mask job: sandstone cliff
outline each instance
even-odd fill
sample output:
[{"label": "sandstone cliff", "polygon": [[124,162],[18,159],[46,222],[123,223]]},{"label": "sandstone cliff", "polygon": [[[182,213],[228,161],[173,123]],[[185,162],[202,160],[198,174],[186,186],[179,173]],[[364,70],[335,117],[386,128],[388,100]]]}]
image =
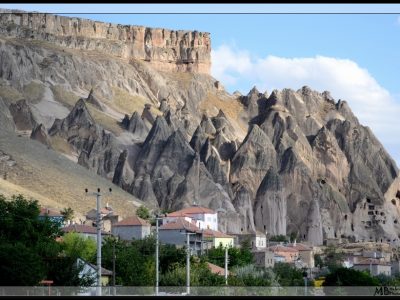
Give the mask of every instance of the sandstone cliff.
[{"label": "sandstone cliff", "polygon": [[180,30],[176,31],[158,28],[151,28],[140,26],[123,25],[99,22],[90,20],[39,13],[31,13],[16,11],[2,10],[0,14],[0,26],[2,35],[35,40],[44,40],[63,47],[85,50],[95,50],[129,60],[137,59],[149,62],[158,70],[175,71],[186,71],[204,73],[208,74],[210,70],[210,53],[211,49],[210,34],[196,31],[191,32]]}]

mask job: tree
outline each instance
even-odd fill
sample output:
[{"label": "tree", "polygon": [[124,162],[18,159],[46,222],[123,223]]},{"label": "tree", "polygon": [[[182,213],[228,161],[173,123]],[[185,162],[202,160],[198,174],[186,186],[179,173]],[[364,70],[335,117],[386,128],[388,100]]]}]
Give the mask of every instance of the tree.
[{"label": "tree", "polygon": [[337,249],[333,246],[328,246],[324,251],[324,265],[327,266],[330,271],[333,272],[337,269],[342,267],[342,263],[344,256],[342,252],[337,251]]},{"label": "tree", "polygon": [[29,286],[38,285],[41,280],[45,279],[49,279],[53,280],[55,285],[76,285],[81,286],[88,283],[85,278],[79,278],[79,269],[74,266],[75,261],[72,257],[62,256],[62,246],[55,239],[63,234],[60,230],[57,223],[52,222],[48,217],[43,219],[39,218],[40,209],[37,200],[27,200],[21,195],[11,197],[9,202],[2,194],[0,196],[0,285],[5,286]]},{"label": "tree", "polygon": [[65,208],[59,212],[63,215],[65,221],[69,220],[69,222],[70,220],[71,222],[74,217],[74,210],[72,208],[68,207],[69,208]]},{"label": "tree", "polygon": [[378,286],[380,281],[376,278],[371,276],[368,272],[351,269],[341,267],[336,269],[332,272],[326,276],[323,286]]},{"label": "tree", "polygon": [[148,208],[142,205],[136,210],[136,215],[141,218],[147,220],[150,218],[150,213],[148,209]]},{"label": "tree", "polygon": [[77,258],[81,258],[89,262],[93,262],[96,254],[97,249],[96,240],[83,236],[78,233],[74,232],[69,232],[64,235],[61,243],[62,249],[67,256],[72,258],[76,260]]},{"label": "tree", "polygon": [[275,263],[273,270],[277,277],[277,280],[281,286],[300,286],[304,285],[303,272],[303,271],[296,268],[287,263],[281,262],[277,262],[279,263]]},{"label": "tree", "polygon": [[249,264],[249,265],[237,267],[232,269],[231,273],[235,275],[229,275],[228,281],[229,285],[238,286],[279,286],[276,275],[274,273],[270,268],[259,268],[253,265],[254,264]]},{"label": "tree", "polygon": [[324,262],[320,254],[315,254],[314,256],[315,266],[319,266],[321,268],[325,266],[324,263]]},{"label": "tree", "polygon": [[[249,247],[245,246],[248,244],[244,242],[241,248],[236,248],[232,247],[228,248],[229,264],[228,262],[228,267],[243,266],[253,263],[253,255]],[[225,261],[225,248],[220,244],[217,248],[213,248],[209,250],[208,249],[207,258],[208,261],[221,267],[224,267]]]},{"label": "tree", "polygon": [[268,240],[272,241],[279,242],[288,242],[289,240],[287,236],[283,235],[275,235],[277,236],[273,236]]},{"label": "tree", "polygon": [[6,199],[2,194],[0,196],[0,285],[35,285],[47,277],[47,271],[45,260],[49,258],[57,257],[60,250],[59,244],[54,239],[61,234],[57,225],[46,218],[42,220],[39,217],[40,210],[37,200],[27,200],[21,195],[11,197],[10,201]]}]

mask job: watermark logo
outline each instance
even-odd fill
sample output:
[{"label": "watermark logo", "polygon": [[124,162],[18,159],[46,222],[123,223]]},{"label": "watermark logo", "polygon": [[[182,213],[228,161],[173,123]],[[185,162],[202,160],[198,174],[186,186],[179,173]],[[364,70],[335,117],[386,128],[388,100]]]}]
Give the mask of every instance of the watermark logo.
[{"label": "watermark logo", "polygon": [[379,287],[376,287],[375,291],[374,296],[379,295],[385,296],[390,295],[400,295],[400,287],[394,287],[383,286]]}]

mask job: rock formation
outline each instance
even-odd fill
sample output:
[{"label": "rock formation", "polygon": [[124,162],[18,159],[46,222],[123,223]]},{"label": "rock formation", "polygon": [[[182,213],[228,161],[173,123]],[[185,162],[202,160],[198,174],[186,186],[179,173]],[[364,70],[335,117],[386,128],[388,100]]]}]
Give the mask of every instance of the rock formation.
[{"label": "rock formation", "polygon": [[40,124],[34,128],[31,133],[30,138],[34,140],[38,141],[43,144],[50,147],[51,145],[50,139],[46,130],[43,124]]},{"label": "rock formation", "polygon": [[0,16],[0,26],[2,35],[38,40],[49,41],[59,46],[87,50],[94,50],[126,59],[137,59],[150,62],[155,69],[167,71],[190,71],[204,73],[209,73],[210,65],[211,42],[209,33],[184,31],[177,31],[139,26],[130,26],[99,22],[85,19],[67,17],[41,13],[27,13],[19,11],[2,10]]},{"label": "rock formation", "polygon": [[10,105],[9,109],[12,116],[17,129],[20,130],[29,130],[29,131],[33,129],[38,125],[36,120],[33,115],[31,110],[26,100],[22,99],[23,100],[20,100],[15,103],[10,104]]},{"label": "rock formation", "polygon": [[[64,151],[59,146],[70,147],[78,163],[106,178],[143,201],[153,209],[178,209],[196,204],[219,210],[219,228],[228,233],[266,232],[271,236],[280,234],[295,235],[298,241],[303,240],[319,246],[327,238],[342,238],[351,241],[376,241],[381,239],[400,245],[400,180],[398,167],[369,128],[361,125],[345,100],[334,100],[327,90],[321,93],[305,86],[298,90],[286,89],[262,93],[254,86],[247,95],[227,93],[218,81],[209,76],[210,58],[210,36],[206,33],[116,25],[79,19],[41,14],[26,14],[6,11],[0,18],[0,77],[16,95],[34,80],[44,88],[46,101],[36,104],[20,101],[8,108],[0,98],[0,121],[2,128],[11,132],[17,129],[33,130],[31,137],[45,143],[56,138],[62,141],[54,151]],[[41,120],[36,121],[29,109],[33,106],[54,121],[47,135]],[[78,99],[82,94],[90,96],[78,100],[72,108],[72,99]],[[15,99],[7,99],[7,103],[13,103]]]}]

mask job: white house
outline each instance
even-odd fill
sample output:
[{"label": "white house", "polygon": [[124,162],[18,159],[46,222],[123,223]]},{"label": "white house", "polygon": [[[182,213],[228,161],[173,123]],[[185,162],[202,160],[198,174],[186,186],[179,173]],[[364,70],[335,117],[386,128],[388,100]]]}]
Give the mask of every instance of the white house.
[{"label": "white house", "polygon": [[[97,265],[94,265],[80,258],[78,258],[76,264],[77,262],[78,267],[82,268],[79,272],[79,278],[86,276],[93,279],[93,283],[92,286],[96,286],[97,284]],[[113,272],[102,267],[101,268],[101,285],[104,286],[108,285],[113,274]]]},{"label": "white house", "polygon": [[174,221],[179,218],[185,218],[185,220],[189,222],[194,221],[196,226],[201,229],[207,229],[218,230],[218,213],[208,208],[197,206],[194,206],[186,208],[168,214],[163,220],[163,225],[167,224]]}]

